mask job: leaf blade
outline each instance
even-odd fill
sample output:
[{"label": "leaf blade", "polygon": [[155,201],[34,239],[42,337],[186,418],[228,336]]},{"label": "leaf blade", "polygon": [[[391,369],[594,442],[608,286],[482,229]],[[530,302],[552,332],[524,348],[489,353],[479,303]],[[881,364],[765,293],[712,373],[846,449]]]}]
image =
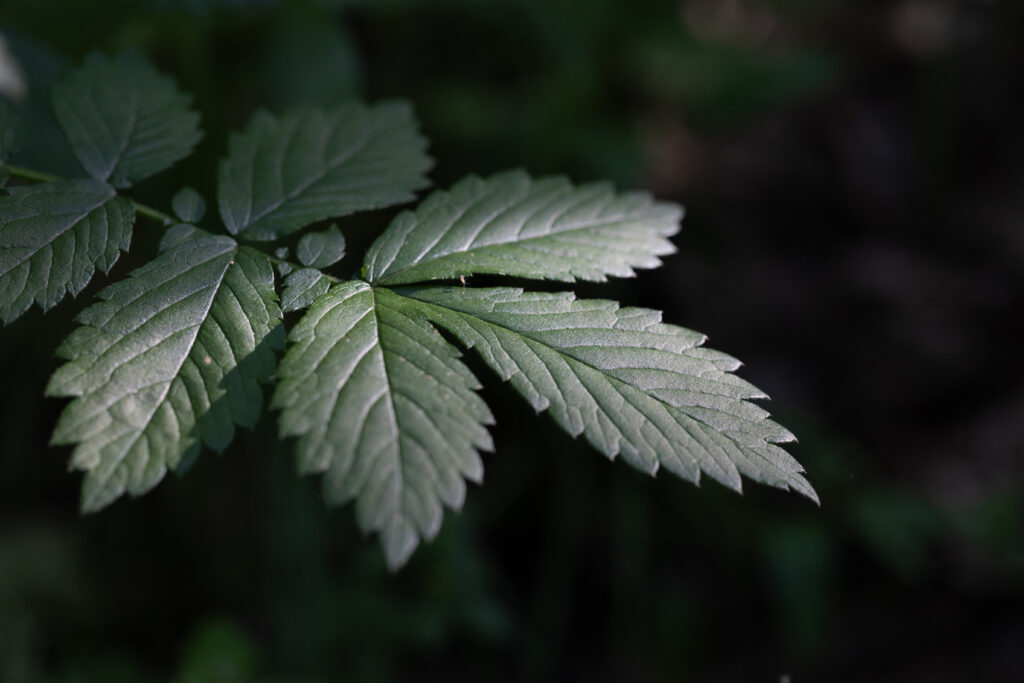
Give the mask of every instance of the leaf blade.
[{"label": "leaf blade", "polygon": [[198,233],[190,239],[177,242],[152,261],[100,293],[100,301],[80,314],[81,325],[65,341],[57,352],[68,361],[56,371],[47,388],[47,395],[74,397],[61,414],[52,441],[56,444],[75,444],[71,466],[86,471],[81,508],[86,512],[100,509],[127,492],[137,496],[159,483],[167,469],[181,469],[195,459],[202,444],[220,451],[233,439],[235,425],[252,427],[262,407],[260,384],[274,368],[274,348],[281,343],[280,313],[273,288],[273,270],[266,256],[238,245],[229,238]]},{"label": "leaf blade", "polygon": [[415,303],[356,281],[341,283],[317,299],[290,334],[291,345],[278,370],[280,380],[272,403],[281,410],[280,427],[282,436],[299,436],[298,455],[300,473],[323,472],[326,500],[336,505],[355,499],[358,524],[367,532],[379,532],[389,568],[396,569],[406,561],[421,539],[432,539],[440,527],[444,506],[458,510],[465,496],[464,479],[479,481],[483,473],[478,451],[493,448],[486,426],[494,420],[475,390],[480,384],[458,359],[458,353],[424,320]]},{"label": "leaf blade", "polygon": [[129,248],[135,214],[130,200],[117,196],[113,188],[103,182],[82,179],[62,181],[10,188],[8,196],[0,196],[0,317],[6,325],[21,315],[34,303],[44,310],[52,308],[67,294],[77,295],[88,283],[97,269],[108,272],[121,253]]},{"label": "leaf blade", "polygon": [[327,230],[305,234],[299,241],[296,251],[296,255],[302,265],[314,268],[326,268],[340,261],[345,256],[346,243],[343,235],[336,225],[332,225]]},{"label": "leaf blade", "polygon": [[358,211],[385,207],[414,199],[414,192],[428,185],[425,175],[432,163],[425,152],[426,140],[420,136],[410,106],[400,102],[388,102],[372,106],[349,104],[327,112],[312,108],[294,110],[279,118],[258,110],[245,131],[230,137],[228,156],[221,161],[218,177],[218,198],[221,217],[229,232],[253,240],[274,240],[322,219],[344,216]]},{"label": "leaf blade", "polygon": [[126,187],[163,170],[189,155],[202,136],[199,126],[199,115],[190,109],[191,97],[180,92],[172,79],[159,73],[142,58],[129,54],[108,58],[98,54],[90,54],[82,65],[53,86],[52,101],[55,114],[78,160],[89,175],[118,187]]},{"label": "leaf blade", "polygon": [[401,213],[371,247],[364,260],[365,277],[373,283],[394,286],[482,273],[567,281],[579,279],[602,281],[609,275],[627,277],[635,275],[634,268],[652,268],[660,265],[659,257],[676,251],[667,238],[676,233],[683,212],[680,206],[654,202],[642,192],[616,195],[607,183],[574,186],[562,177],[552,177],[533,180],[522,171],[509,171],[483,179],[471,175],[448,190],[433,193],[412,212]]},{"label": "leaf blade", "polygon": [[172,209],[175,215],[181,220],[187,223],[195,224],[202,220],[203,216],[205,215],[206,205],[205,199],[192,187],[186,186],[177,192],[172,199]]},{"label": "leaf blade", "polygon": [[307,308],[318,298],[330,289],[330,282],[320,271],[313,268],[305,268],[289,273],[285,279],[284,286],[281,297],[282,310],[287,313]]},{"label": "leaf blade", "polygon": [[512,385],[537,411],[547,410],[561,427],[574,436],[583,434],[596,449],[611,458],[621,455],[633,466],[653,474],[663,466],[679,476],[698,484],[702,472],[734,490],[741,490],[741,476],[779,488],[795,490],[817,502],[817,495],[802,475],[803,468],[777,444],[795,440],[792,434],[768,418],[767,412],[748,401],[766,396],[760,390],[730,373],[740,366],[734,358],[703,347],[704,335],[661,322],[660,313],[647,309],[623,308],[607,300],[578,300],[570,293],[527,293],[511,288],[477,289],[473,288],[421,287],[398,291],[430,306],[430,321],[455,335],[465,346],[476,349],[487,364]]}]

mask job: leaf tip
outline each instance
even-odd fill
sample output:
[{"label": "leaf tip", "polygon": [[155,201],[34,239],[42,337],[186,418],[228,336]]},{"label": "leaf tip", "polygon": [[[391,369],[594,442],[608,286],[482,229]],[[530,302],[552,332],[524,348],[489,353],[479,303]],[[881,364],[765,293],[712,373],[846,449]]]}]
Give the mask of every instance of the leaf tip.
[{"label": "leaf tip", "polygon": [[806,479],[798,474],[794,474],[786,483],[788,488],[793,491],[800,494],[814,503],[817,507],[821,508],[821,501],[816,491]]},{"label": "leaf tip", "polygon": [[80,514],[85,515],[91,514],[99,511],[111,504],[117,498],[119,494],[109,492],[102,488],[94,488],[89,485],[88,474],[87,479],[83,486],[80,500],[79,509]]},{"label": "leaf tip", "polygon": [[393,574],[402,568],[408,561],[419,542],[418,535],[410,522],[397,514],[380,533],[380,540],[389,572]]}]

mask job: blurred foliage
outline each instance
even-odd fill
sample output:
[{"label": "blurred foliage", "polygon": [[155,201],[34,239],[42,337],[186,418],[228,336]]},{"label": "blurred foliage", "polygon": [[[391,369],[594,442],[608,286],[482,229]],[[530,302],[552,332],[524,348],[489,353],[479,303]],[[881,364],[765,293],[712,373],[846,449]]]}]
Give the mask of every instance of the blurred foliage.
[{"label": "blurred foliage", "polygon": [[[1024,394],[1018,342],[1024,334],[1024,142],[1019,123],[1024,8],[1017,2],[758,0],[489,0],[206,0],[85,3],[80,0],[8,0],[0,6],[0,32],[24,76],[28,93],[13,102],[25,132],[14,159],[55,173],[72,173],[76,163],[56,133],[46,97],[52,79],[91,50],[144,52],[196,96],[206,135],[195,156],[138,188],[138,199],[163,207],[187,183],[212,201],[216,163],[227,138],[257,108],[399,97],[412,99],[437,161],[436,184],[514,166],[645,188],[689,206],[679,253],[661,270],[586,295],[656,303],[669,320],[708,332],[714,344],[748,362],[747,377],[773,394],[776,416],[802,438],[796,452],[824,501],[821,509],[773,491],[751,490],[741,499],[710,483],[698,490],[669,478],[651,479],[602,460],[514,402],[506,385],[484,392],[503,420],[494,434],[501,454],[487,458],[487,489],[470,492],[465,510],[397,576],[388,576],[375,546],[357,535],[349,511],[325,511],[313,482],[295,480],[289,445],[277,446],[272,423],[242,437],[221,459],[206,453],[189,473],[146,496],[84,519],[75,513],[78,480],[65,471],[66,452],[46,446],[60,403],[40,398],[62,330],[104,281],[45,317],[36,311],[0,332],[0,362],[6,371],[0,418],[0,681],[632,680],[1017,681],[1024,679]],[[388,217],[343,222],[350,254],[360,254]],[[158,233],[139,229],[133,255],[151,255]],[[136,265],[126,257],[111,278]]]}]

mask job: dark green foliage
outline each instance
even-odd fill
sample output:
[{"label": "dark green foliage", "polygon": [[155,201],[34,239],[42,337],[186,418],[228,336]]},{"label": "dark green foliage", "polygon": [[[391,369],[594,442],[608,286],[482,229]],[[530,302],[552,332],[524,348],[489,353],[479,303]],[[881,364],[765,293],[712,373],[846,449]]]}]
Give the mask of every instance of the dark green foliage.
[{"label": "dark green foliage", "polygon": [[191,98],[179,92],[172,80],[157,73],[147,62],[134,55],[122,55],[114,60],[92,54],[82,67],[72,72],[52,89],[54,111],[80,163],[90,176],[123,188],[167,168],[190,153],[201,137],[198,114],[189,109]]},{"label": "dark green foliage", "polygon": [[297,245],[296,256],[302,265],[313,268],[322,269],[330,266],[341,260],[345,254],[345,240],[337,225],[333,225],[323,232],[311,232],[302,236]]},{"label": "dark green foliage", "polygon": [[205,200],[197,191],[190,187],[184,187],[172,198],[172,208],[176,216],[182,221],[186,223],[197,223],[203,219],[206,209],[206,204]]},{"label": "dark green foliage", "polygon": [[305,268],[291,272],[289,266],[289,272],[281,272],[285,277],[284,284],[281,296],[282,308],[286,313],[307,308],[321,295],[327,292],[331,284],[330,280],[320,271],[314,268]]},{"label": "dark green foliage", "polygon": [[10,188],[8,196],[0,196],[0,319],[7,323],[24,313],[34,301],[45,310],[53,307],[68,293],[75,295],[87,285],[96,269],[108,272],[122,251],[128,249],[135,216],[131,201],[117,195],[113,188],[100,181],[81,179]]},{"label": "dark green foliage", "polygon": [[76,443],[71,465],[87,472],[81,505],[85,511],[100,509],[124,493],[142,494],[160,481],[167,469],[179,469],[195,459],[202,443],[220,452],[232,441],[235,423],[252,428],[263,405],[259,383],[266,380],[274,369],[274,347],[280,347],[280,312],[276,300],[271,263],[264,254],[238,245],[232,238],[198,232],[176,241],[154,260],[98,294],[102,301],[84,310],[77,319],[83,325],[70,335],[57,353],[70,361],[54,373],[47,390],[48,395],[77,397],[63,412],[54,434],[54,444]]},{"label": "dark green foliage", "polygon": [[426,141],[418,133],[411,109],[405,103],[388,103],[369,107],[359,104],[345,105],[329,112],[312,109],[295,110],[279,118],[263,110],[256,113],[244,133],[231,136],[228,157],[221,162],[218,179],[219,212],[229,232],[254,240],[273,240],[289,234],[320,220],[410,201],[428,182],[424,174],[432,165],[425,153]]}]

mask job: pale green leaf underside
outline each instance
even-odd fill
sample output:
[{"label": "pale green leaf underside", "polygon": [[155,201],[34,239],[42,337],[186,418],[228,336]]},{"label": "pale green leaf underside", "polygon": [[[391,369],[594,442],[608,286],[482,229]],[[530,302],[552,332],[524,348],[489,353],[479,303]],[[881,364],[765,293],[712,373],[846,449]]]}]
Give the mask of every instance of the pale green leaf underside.
[{"label": "pale green leaf underside", "polygon": [[596,183],[575,187],[561,176],[532,180],[522,171],[510,171],[484,179],[472,176],[454,185],[450,190],[434,192],[413,211],[402,212],[368,251],[364,263],[364,278],[379,284],[398,285],[484,273],[568,281],[578,279],[602,281],[609,275],[625,277],[634,275],[634,269],[660,266],[659,256],[675,252],[667,238],[678,231],[682,210],[678,205],[654,202],[644,193],[615,194],[609,183]]},{"label": "pale green leaf underside", "polygon": [[230,137],[228,157],[220,163],[218,189],[220,214],[229,232],[254,240],[274,240],[320,220],[406,202],[415,198],[413,192],[428,185],[425,173],[432,166],[409,105],[395,102],[371,106],[349,104],[327,113],[313,108],[293,111],[279,118],[264,111],[257,112],[244,132]]},{"label": "pale green leaf underside", "polygon": [[326,500],[338,504],[355,499],[358,524],[366,531],[378,532],[390,568],[402,565],[421,540],[433,538],[440,528],[444,505],[457,510],[466,496],[464,478],[480,482],[483,468],[478,451],[493,448],[486,426],[493,421],[489,410],[476,393],[478,382],[458,358],[459,354],[424,318],[421,304],[359,281],[339,284],[318,299],[290,333],[291,344],[278,370],[279,383],[272,403],[282,410],[280,424],[282,436],[298,436],[298,459],[300,472],[324,472]]},{"label": "pale green leaf underside", "polygon": [[647,309],[623,308],[608,300],[576,300],[571,293],[528,293],[512,288],[487,289],[438,287],[400,289],[399,294],[425,303],[431,321],[454,334],[463,344],[476,350],[490,367],[515,387],[537,411],[548,410],[558,424],[573,436],[583,434],[596,449],[610,457],[620,455],[637,468],[654,474],[661,466],[697,484],[702,472],[732,489],[741,490],[741,475],[771,486],[795,490],[816,501],[817,495],[801,474],[803,468],[777,444],[794,440],[792,434],[768,418],[768,413],[747,400],[766,397],[761,391],[730,373],[740,365],[733,357],[702,347],[704,335],[661,322],[661,313]]},{"label": "pale green leaf underside", "polygon": [[86,57],[85,64],[53,87],[53,109],[79,161],[90,176],[107,181],[116,187],[124,187],[165,169],[189,154],[202,136],[199,126],[199,115],[190,109],[191,98],[178,90],[173,80],[159,73],[141,58],[129,55],[110,58],[95,54]]},{"label": "pale green leaf underside", "polygon": [[233,438],[235,424],[252,427],[262,409],[260,382],[270,375],[275,365],[275,349],[283,338],[269,258],[253,250],[239,247],[234,240],[195,231],[190,238],[177,241],[153,261],[131,273],[128,278],[99,292],[100,301],[79,314],[81,326],[64,341],[57,354],[69,360],[54,373],[47,390],[48,395],[77,397],[64,409],[52,439],[55,444],[75,444],[71,466],[86,471],[82,500],[83,511],[98,510],[126,492],[137,496],[160,482],[167,469],[184,468],[198,455],[201,443],[221,452]]},{"label": "pale green leaf underside", "polygon": [[24,313],[34,301],[44,310],[54,307],[68,292],[75,296],[86,286],[97,268],[107,273],[119,256],[119,252],[128,249],[135,213],[130,200],[118,197],[109,185],[95,180],[69,180],[9,189],[9,196],[0,196],[0,316],[6,324]]}]

